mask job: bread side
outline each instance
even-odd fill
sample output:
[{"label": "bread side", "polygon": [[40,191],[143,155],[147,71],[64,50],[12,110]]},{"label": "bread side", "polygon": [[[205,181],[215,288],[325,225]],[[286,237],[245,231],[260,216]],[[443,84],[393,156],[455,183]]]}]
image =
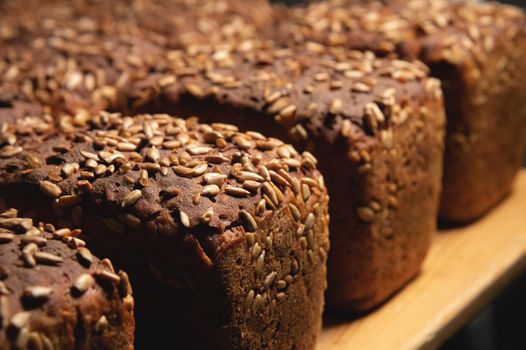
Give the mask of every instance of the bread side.
[{"label": "bread side", "polygon": [[255,132],[243,134],[233,126],[225,124],[203,125],[192,119],[186,121],[164,115],[145,115],[132,118],[102,112],[81,126],[72,126],[73,118],[65,117],[60,124],[63,129],[28,118],[20,120],[5,131],[16,136],[15,146],[24,150],[2,161],[2,196],[6,202],[67,227],[75,224],[83,229],[85,239],[96,254],[111,256],[116,266],[125,266],[133,280],[137,304],[138,346],[167,344],[174,336],[186,347],[205,348],[213,345],[217,348],[313,348],[320,329],[328,245],[327,193],[313,156],[307,153],[299,154],[290,146]]},{"label": "bread side", "polygon": [[50,224],[37,224],[30,218],[18,217],[16,210],[11,209],[0,214],[0,348],[5,349],[35,348],[40,349],[133,349],[134,327],[133,309],[134,302],[127,274],[122,271],[115,272],[109,259],[100,260],[93,256],[85,246],[85,242],[76,237],[80,230],[57,230]]},{"label": "bread side", "polygon": [[[254,43],[253,47],[222,47],[195,54],[179,51],[170,52],[167,67],[152,75],[139,86],[131,87],[130,107],[136,110],[156,110],[189,116],[196,114],[210,122],[227,118],[243,129],[255,129],[294,143],[297,148],[310,150],[318,158],[331,195],[331,227],[333,246],[329,260],[329,304],[341,308],[364,310],[376,305],[398,289],[416,274],[428,248],[434,231],[442,171],[441,160],[444,131],[444,110],[438,81],[428,78],[426,69],[422,64],[376,58],[372,53],[327,48],[316,44],[280,49],[268,43]],[[170,78],[173,82],[157,90],[158,82]]]}]

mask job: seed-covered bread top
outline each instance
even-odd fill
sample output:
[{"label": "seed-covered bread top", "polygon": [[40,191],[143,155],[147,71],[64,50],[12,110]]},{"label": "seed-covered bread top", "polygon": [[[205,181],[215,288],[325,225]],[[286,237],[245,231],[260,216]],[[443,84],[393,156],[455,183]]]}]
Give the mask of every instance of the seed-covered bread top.
[{"label": "seed-covered bread top", "polygon": [[[157,62],[162,50],[154,41],[141,39],[134,31],[119,33],[114,33],[111,26],[103,22],[100,23],[88,17],[83,17],[73,20],[59,20],[51,16],[48,21],[43,21],[43,28],[37,27],[26,28],[16,35],[13,43],[2,44],[0,50],[0,111],[21,103],[38,104],[46,112],[55,114],[68,113],[76,113],[83,110],[96,111],[103,109],[117,109],[122,105],[121,97],[127,86],[132,80],[144,78]],[[4,32],[11,33],[10,29],[3,28]],[[26,22],[16,21],[17,24]]]},{"label": "seed-covered bread top", "polygon": [[[248,2],[244,0],[157,0],[153,1],[143,0],[130,1],[135,12],[136,21],[142,29],[153,32],[166,39],[167,47],[192,49],[203,44],[218,44],[255,38],[265,34],[270,34],[273,26],[273,10],[267,0],[252,0]],[[130,11],[124,6],[123,12]]]},{"label": "seed-covered bread top", "polygon": [[223,46],[193,54],[181,51],[168,52],[167,64],[131,89],[130,105],[134,107],[146,105],[160,96],[167,101],[166,106],[175,105],[188,96],[208,104],[213,100],[215,105],[221,106],[228,105],[237,110],[251,109],[266,115],[284,128],[296,141],[307,141],[313,137],[334,141],[341,136],[354,142],[368,142],[379,139],[387,143],[392,142],[389,130],[392,126],[404,123],[413,110],[429,100],[442,101],[439,81],[428,77],[428,71],[424,64],[376,58],[372,52],[361,52],[336,48],[332,49],[313,43],[285,49],[266,43],[251,41],[243,45]]},{"label": "seed-covered bread top", "polygon": [[[15,348],[32,349],[54,349],[60,346],[67,348],[74,348],[73,328],[76,324],[87,329],[79,330],[77,341],[82,341],[81,334],[95,332],[97,327],[101,334],[108,325],[117,322],[116,315],[105,315],[112,303],[121,304],[121,308],[129,315],[133,315],[133,301],[131,287],[126,273],[114,271],[111,263],[108,259],[100,260],[92,255],[82,240],[77,238],[79,230],[55,229],[53,225],[33,222],[30,218],[18,217],[16,209],[10,209],[0,214],[0,348],[5,349]],[[93,308],[93,303],[99,307],[98,311]]]},{"label": "seed-covered bread top", "polygon": [[104,217],[103,221],[113,232],[120,233],[133,229],[143,234],[160,233],[173,235],[183,231],[221,233],[241,224],[248,232],[254,231],[260,221],[295,198],[311,203],[315,198],[325,198],[326,192],[322,177],[316,169],[316,159],[308,152],[298,154],[293,147],[273,138],[268,138],[256,132],[240,133],[235,126],[224,124],[200,125],[195,118],[185,120],[162,115],[144,115],[128,118],[117,114],[102,113],[85,120],[75,118],[59,123],[61,131],[50,122],[35,118],[19,119],[15,125],[5,126],[3,132],[3,145],[0,151],[1,187],[31,189],[41,192],[59,207],[68,208],[76,206],[97,205]]},{"label": "seed-covered bread top", "polygon": [[372,50],[383,54],[397,53],[410,58],[419,58],[425,61],[444,60],[459,63],[467,59],[482,60],[494,47],[497,41],[504,41],[525,33],[525,17],[522,11],[516,7],[490,2],[434,0],[389,0],[377,1],[329,0],[294,9],[289,12],[289,21],[283,22],[277,34],[278,41],[288,42],[293,41],[301,42],[310,40],[330,45]]},{"label": "seed-covered bread top", "polygon": [[102,110],[124,110],[122,97],[131,81],[143,79],[159,62],[166,47],[183,47],[191,50],[196,46],[232,41],[239,41],[256,36],[261,26],[269,26],[272,19],[270,6],[263,0],[252,1],[249,9],[243,1],[235,0],[221,1],[177,0],[100,2],[79,1],[68,1],[36,2],[22,6],[17,2],[7,2],[0,26],[0,109],[11,107],[19,101],[35,103],[45,107],[46,111],[54,113],[75,113],[84,109],[94,112]]}]

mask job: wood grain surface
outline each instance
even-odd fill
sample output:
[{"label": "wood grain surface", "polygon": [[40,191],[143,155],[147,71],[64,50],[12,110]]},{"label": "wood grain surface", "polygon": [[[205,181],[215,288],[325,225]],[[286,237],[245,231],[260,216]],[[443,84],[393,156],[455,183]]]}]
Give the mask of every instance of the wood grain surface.
[{"label": "wood grain surface", "polygon": [[413,349],[434,349],[477,314],[508,284],[519,274],[526,270],[526,169],[519,176],[513,193],[486,217],[468,226],[452,229],[444,229],[437,233],[434,243],[420,274],[415,280],[381,307],[368,315],[356,318],[326,314],[324,328],[317,350],[349,349],[353,350],[384,349],[394,350]]}]

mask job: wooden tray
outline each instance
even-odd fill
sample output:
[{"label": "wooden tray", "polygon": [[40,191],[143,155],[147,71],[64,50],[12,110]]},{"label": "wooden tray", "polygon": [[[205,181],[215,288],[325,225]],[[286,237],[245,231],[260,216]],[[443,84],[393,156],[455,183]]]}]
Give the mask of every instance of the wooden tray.
[{"label": "wooden tray", "polygon": [[438,234],[420,275],[409,285],[379,309],[366,316],[354,320],[328,315],[325,320],[325,325],[317,350],[349,349],[353,350],[382,349],[434,349],[472,318],[497,295],[514,278],[526,269],[526,170],[520,174],[512,195],[486,217],[471,225],[459,229],[441,230]]}]

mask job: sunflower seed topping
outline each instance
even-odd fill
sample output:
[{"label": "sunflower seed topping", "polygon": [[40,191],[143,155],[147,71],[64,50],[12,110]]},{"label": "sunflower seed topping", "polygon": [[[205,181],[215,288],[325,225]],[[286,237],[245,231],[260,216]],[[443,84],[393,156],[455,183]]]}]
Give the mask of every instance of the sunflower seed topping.
[{"label": "sunflower seed topping", "polygon": [[43,300],[48,299],[51,294],[53,291],[53,289],[49,287],[41,286],[32,286],[30,287],[26,287],[23,292],[23,296],[24,298],[33,299]]},{"label": "sunflower seed topping", "polygon": [[134,190],[128,193],[122,202],[121,206],[124,208],[127,207],[134,205],[142,196],[142,194],[141,190],[137,190]]},{"label": "sunflower seed topping", "polygon": [[219,194],[220,193],[220,189],[217,185],[213,184],[212,185],[208,185],[204,186],[201,192],[202,195],[207,196],[215,196]]},{"label": "sunflower seed topping", "polygon": [[37,263],[53,265],[60,264],[63,260],[62,258],[53,254],[44,252],[35,252],[33,256],[37,262]]},{"label": "sunflower seed topping", "polygon": [[185,213],[186,212],[180,211],[180,218],[181,222],[184,227],[190,227],[190,223],[188,215]]},{"label": "sunflower seed topping", "polygon": [[1,232],[0,235],[0,244],[4,243],[8,243],[12,241],[14,239],[15,235],[11,233],[7,233]]},{"label": "sunflower seed topping", "polygon": [[74,282],[73,286],[77,292],[83,294],[93,286],[95,282],[95,280],[91,274],[85,273],[77,277]]},{"label": "sunflower seed topping", "polygon": [[39,182],[39,184],[41,192],[48,196],[53,198],[57,198],[61,195],[62,191],[59,186],[49,181],[45,180]]},{"label": "sunflower seed topping", "polygon": [[249,213],[243,210],[239,212],[239,215],[241,219],[246,230],[246,231],[250,232],[254,232],[256,231],[258,226],[256,221],[253,216]]},{"label": "sunflower seed topping", "polygon": [[236,197],[245,197],[250,195],[251,193],[248,191],[242,188],[234,186],[228,185],[226,185],[224,190],[226,194]]},{"label": "sunflower seed topping", "polygon": [[79,261],[83,266],[88,267],[92,264],[93,260],[93,256],[89,250],[90,249],[88,249],[84,247],[81,247],[77,249],[77,254],[76,254]]},{"label": "sunflower seed topping", "polygon": [[105,270],[98,270],[93,273],[93,274],[95,278],[99,280],[117,284],[120,282],[120,276],[112,272]]}]

